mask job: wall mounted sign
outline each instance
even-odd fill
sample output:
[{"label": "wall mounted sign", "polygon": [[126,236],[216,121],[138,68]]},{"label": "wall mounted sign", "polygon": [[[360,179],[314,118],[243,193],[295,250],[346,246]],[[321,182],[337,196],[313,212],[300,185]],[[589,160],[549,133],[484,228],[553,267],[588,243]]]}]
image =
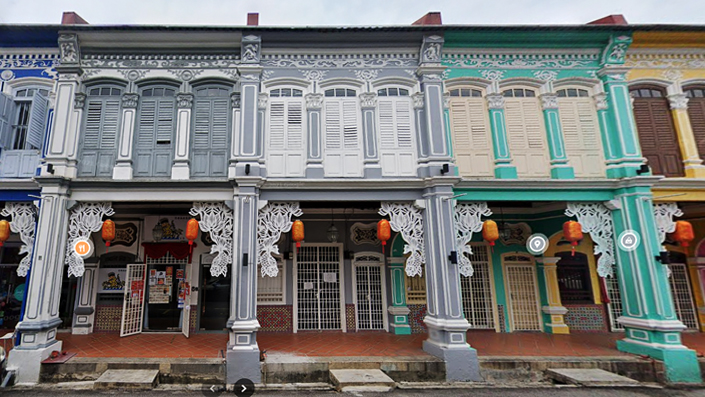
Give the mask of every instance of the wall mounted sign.
[{"label": "wall mounted sign", "polygon": [[98,272],[100,290],[99,288],[98,293],[123,293],[124,291],[126,276],[126,268],[100,268]]},{"label": "wall mounted sign", "polygon": [[138,229],[136,225],[132,223],[116,223],[116,230],[115,239],[111,243],[111,245],[117,245],[130,246],[134,244],[137,239],[138,233]]},{"label": "wall mounted sign", "polygon": [[[184,233],[186,229],[186,224],[190,217],[184,216],[166,216],[162,217],[154,216],[146,216],[144,225],[145,231],[143,241],[171,242],[178,241],[185,241],[185,237]],[[159,230],[162,233],[155,233],[155,229]]]}]

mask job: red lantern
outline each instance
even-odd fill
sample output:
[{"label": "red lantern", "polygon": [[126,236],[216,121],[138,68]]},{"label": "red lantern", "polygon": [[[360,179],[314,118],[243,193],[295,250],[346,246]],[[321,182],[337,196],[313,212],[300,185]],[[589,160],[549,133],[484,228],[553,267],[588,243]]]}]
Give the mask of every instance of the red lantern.
[{"label": "red lantern", "polygon": [[105,242],[106,246],[106,252],[108,252],[111,242],[111,241],[115,239],[116,235],[115,223],[111,220],[107,219],[109,220],[104,221],[102,227],[102,238]]},{"label": "red lantern", "polygon": [[9,222],[5,220],[0,220],[0,246],[3,246],[4,242],[8,240],[10,236],[10,222]]},{"label": "red lantern", "polygon": [[377,238],[382,242],[383,254],[384,252],[384,248],[386,244],[387,240],[389,240],[391,236],[391,229],[389,221],[383,219],[378,222],[377,229]]},{"label": "red lantern", "polygon": [[297,250],[300,246],[300,242],[304,240],[304,225],[302,221],[298,220],[297,220],[293,222],[292,229],[292,238],[293,240],[296,244]]},{"label": "red lantern", "polygon": [[495,221],[490,220],[486,220],[483,224],[482,233],[483,239],[487,241],[491,247],[495,245],[495,241],[500,238],[499,237],[498,227]]},{"label": "red lantern", "polygon": [[572,251],[571,256],[574,256],[575,252],[575,248],[583,237],[583,235],[580,223],[573,221],[568,221],[563,224],[563,236],[566,241],[569,241],[572,247]]},{"label": "red lantern", "polygon": [[189,243],[190,247],[190,253],[192,250],[193,241],[197,238],[198,235],[199,225],[198,221],[194,218],[191,218],[187,223],[185,236]]},{"label": "red lantern", "polygon": [[687,221],[677,221],[675,226],[675,230],[673,234],[674,240],[678,242],[682,247],[688,247],[690,242],[694,241],[694,233],[693,228],[691,223]]}]

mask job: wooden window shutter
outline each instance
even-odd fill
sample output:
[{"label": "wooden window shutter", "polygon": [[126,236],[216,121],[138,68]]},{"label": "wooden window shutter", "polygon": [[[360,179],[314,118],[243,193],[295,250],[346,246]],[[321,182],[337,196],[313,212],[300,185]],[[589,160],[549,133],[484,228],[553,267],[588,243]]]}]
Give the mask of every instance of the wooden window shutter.
[{"label": "wooden window shutter", "polygon": [[384,149],[389,148],[396,148],[396,141],[394,119],[394,105],[392,100],[380,100],[378,101],[379,123],[380,147]]},{"label": "wooden window shutter", "polygon": [[209,140],[211,120],[211,101],[207,99],[196,99],[194,106],[194,139],[193,144],[194,148],[203,149],[207,149],[209,146]]},{"label": "wooden window shutter", "polygon": [[212,118],[211,141],[211,149],[220,149],[227,148],[227,140],[229,132],[228,125],[229,109],[229,100],[226,98],[217,98],[212,101]]},{"label": "wooden window shutter", "polygon": [[342,149],[343,145],[342,132],[342,123],[341,116],[342,104],[340,100],[326,99],[325,104],[325,147],[328,149]]},{"label": "wooden window shutter", "polygon": [[701,158],[705,158],[705,98],[689,98],[688,107],[688,112],[696,144]]},{"label": "wooden window shutter", "polygon": [[46,128],[46,123],[48,107],[48,100],[37,92],[33,97],[27,130],[27,142],[35,148],[39,149],[42,147]]},{"label": "wooden window shutter", "polygon": [[522,105],[523,121],[527,139],[528,147],[532,149],[546,149],[546,140],[545,133],[543,129],[542,113],[537,100],[521,100]]},{"label": "wooden window shutter", "polygon": [[288,149],[299,150],[303,148],[303,103],[298,100],[289,100],[287,104],[287,113],[286,118],[287,122],[286,129],[286,144]]},{"label": "wooden window shutter", "polygon": [[157,110],[157,100],[143,98],[141,102],[140,111],[140,122],[137,141],[140,148],[149,148],[153,145],[155,137],[155,133]]},{"label": "wooden window shutter", "polygon": [[634,114],[643,156],[647,158],[654,174],[672,177],[684,176],[684,172],[679,145],[667,98],[634,98]]},{"label": "wooden window shutter", "polygon": [[175,125],[174,120],[174,108],[175,104],[174,100],[168,99],[160,99],[158,102],[158,108],[157,129],[156,131],[158,143],[171,143]]},{"label": "wooden window shutter", "polygon": [[397,146],[400,148],[412,148],[412,120],[411,105],[409,99],[405,97],[395,100],[396,110],[395,114],[396,118],[395,122],[397,134]]},{"label": "wooden window shutter", "polygon": [[268,147],[272,149],[285,149],[286,127],[285,123],[286,117],[286,105],[285,101],[281,100],[278,101],[272,100],[270,104],[269,131],[269,138]]},{"label": "wooden window shutter", "polygon": [[6,147],[9,146],[10,136],[12,132],[12,118],[15,113],[15,105],[13,99],[8,95],[0,93],[0,152]]},{"label": "wooden window shutter", "polygon": [[101,136],[100,143],[100,147],[104,149],[112,149],[116,147],[117,143],[117,137],[119,128],[120,104],[120,100],[106,100],[104,106]]},{"label": "wooden window shutter", "polygon": [[570,163],[578,177],[604,177],[604,157],[597,119],[597,114],[591,99],[584,97],[563,97],[558,99],[560,120],[565,146],[565,151]]},{"label": "wooden window shutter", "polygon": [[466,105],[466,101],[462,100],[452,100],[450,104],[451,127],[453,140],[453,144],[456,154],[464,153],[471,151],[473,147],[470,129],[470,113],[469,109]]},{"label": "wooden window shutter", "polygon": [[346,99],[342,101],[343,125],[343,131],[344,145],[345,149],[359,149],[360,145],[359,141],[360,137],[358,123],[358,119],[357,100]]}]

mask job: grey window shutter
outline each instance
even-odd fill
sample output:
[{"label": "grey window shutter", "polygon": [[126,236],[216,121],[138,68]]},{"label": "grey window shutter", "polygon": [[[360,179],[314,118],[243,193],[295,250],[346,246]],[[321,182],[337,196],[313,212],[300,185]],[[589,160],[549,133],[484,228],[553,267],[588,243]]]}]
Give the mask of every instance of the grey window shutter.
[{"label": "grey window shutter", "polygon": [[156,119],[156,113],[157,101],[153,99],[147,99],[143,98],[140,108],[140,122],[137,141],[138,143],[138,148],[151,148],[153,145],[155,133]]},{"label": "grey window shutter", "polygon": [[156,133],[157,143],[162,143],[166,144],[171,142],[174,129],[174,113],[175,101],[168,99],[160,99],[158,102],[158,109],[157,128]]},{"label": "grey window shutter", "polygon": [[120,100],[106,100],[104,103],[104,107],[102,125],[100,147],[104,149],[109,149],[116,148],[119,125],[120,107]]},{"label": "grey window shutter", "polygon": [[228,99],[220,98],[213,101],[212,132],[211,147],[214,149],[220,149],[227,148],[228,126],[229,104]]},{"label": "grey window shutter", "polygon": [[203,149],[209,148],[209,133],[211,122],[210,117],[212,104],[210,100],[203,99],[201,100],[196,100],[194,108],[195,108],[194,123],[194,140],[193,142],[194,148]]},{"label": "grey window shutter", "polygon": [[101,116],[103,108],[103,102],[100,100],[89,100],[86,107],[86,120],[83,138],[83,149],[95,149],[99,148],[100,140],[101,120]]},{"label": "grey window shutter", "polygon": [[0,151],[9,146],[10,138],[12,131],[12,118],[15,113],[15,104],[12,98],[8,95],[0,93]]},{"label": "grey window shutter", "polygon": [[27,133],[27,141],[33,148],[42,149],[46,127],[46,123],[48,106],[48,100],[37,93],[33,98],[29,118]]}]

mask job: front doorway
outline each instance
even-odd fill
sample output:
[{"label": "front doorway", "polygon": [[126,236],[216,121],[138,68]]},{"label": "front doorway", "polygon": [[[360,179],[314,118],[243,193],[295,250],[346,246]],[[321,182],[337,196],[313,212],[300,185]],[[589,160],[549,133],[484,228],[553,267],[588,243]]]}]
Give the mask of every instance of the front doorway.
[{"label": "front doorway", "polygon": [[386,306],[384,301],[386,294],[385,288],[386,284],[384,268],[384,258],[381,254],[373,253],[360,253],[355,255],[353,269],[353,277],[356,281],[353,285],[353,294],[355,305],[357,330],[385,330],[387,325]]},{"label": "front doorway", "polygon": [[541,322],[539,296],[537,283],[536,268],[532,257],[525,254],[505,254],[502,259],[505,270],[510,323],[513,331],[542,331]]},{"label": "front doorway", "polygon": [[179,306],[179,282],[183,279],[187,262],[187,258],[177,260],[168,253],[159,259],[147,258],[148,265],[147,270],[146,310],[144,325],[144,331],[181,331],[183,303]]},{"label": "front doorway", "polygon": [[229,316],[231,285],[231,272],[227,272],[226,276],[215,277],[211,275],[211,264],[216,254],[203,254],[201,257],[201,274],[202,278],[200,291],[200,329],[208,331],[215,330],[221,331],[225,329]]},{"label": "front doorway", "polygon": [[474,271],[472,277],[467,277],[461,276],[461,292],[463,303],[463,309],[465,317],[470,325],[470,329],[492,329],[499,331],[497,322],[496,305],[494,293],[492,266],[491,266],[488,246],[483,243],[471,243],[472,255],[467,256],[471,262]]},{"label": "front doorway", "polygon": [[294,332],[308,330],[342,330],[346,332],[344,307],[341,302],[344,295],[343,282],[343,245],[338,243],[331,243],[327,244],[303,244],[298,248],[294,248],[296,254],[294,258],[294,278],[293,282],[296,287],[294,295]]}]

